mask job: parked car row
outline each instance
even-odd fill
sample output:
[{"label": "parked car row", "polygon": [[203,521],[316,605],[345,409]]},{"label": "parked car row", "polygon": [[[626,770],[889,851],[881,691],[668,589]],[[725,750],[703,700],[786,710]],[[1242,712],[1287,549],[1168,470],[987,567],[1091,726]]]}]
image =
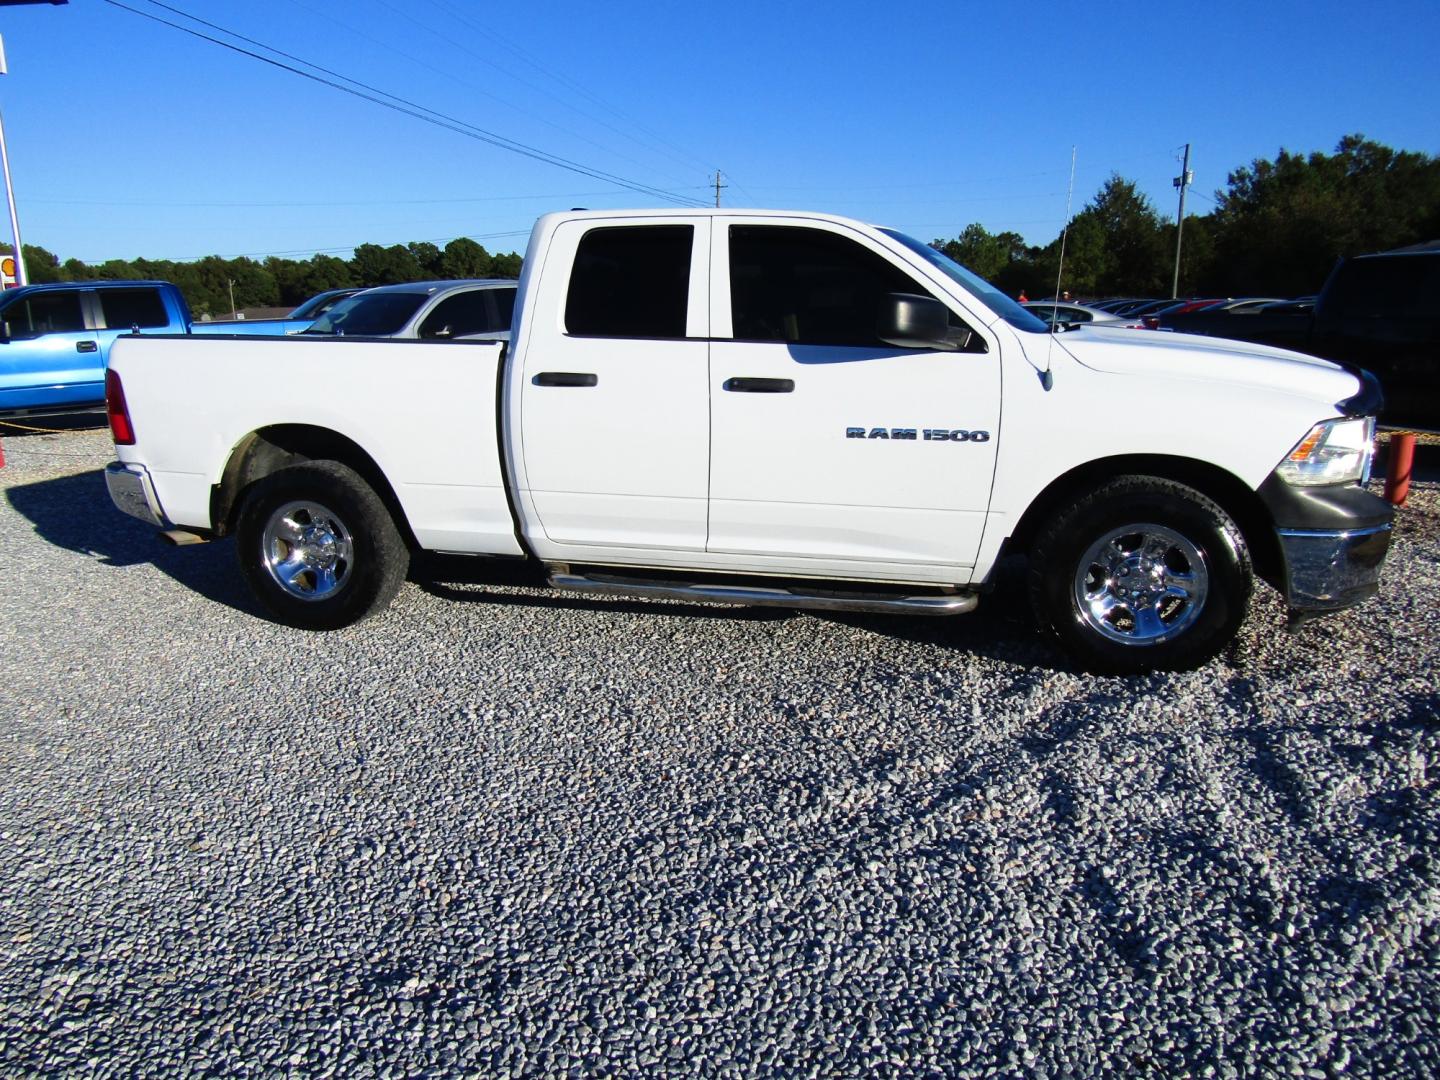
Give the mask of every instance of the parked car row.
[{"label": "parked car row", "polygon": [[419,339],[479,338],[508,340],[517,282],[509,279],[475,279],[413,283],[365,290],[330,290],[311,298],[282,319],[194,322],[179,287],[164,281],[103,281],[30,285],[0,294],[0,416],[92,409],[104,404],[104,379],[113,342],[124,334],[185,334],[239,336],[335,335]]}]

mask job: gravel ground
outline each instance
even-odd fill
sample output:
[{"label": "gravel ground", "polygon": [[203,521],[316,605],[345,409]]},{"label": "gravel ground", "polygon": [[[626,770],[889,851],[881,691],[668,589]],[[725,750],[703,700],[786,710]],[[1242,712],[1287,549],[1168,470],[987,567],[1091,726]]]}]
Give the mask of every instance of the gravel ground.
[{"label": "gravel ground", "polygon": [[387,616],[332,635],[310,636],[261,621],[242,588],[227,544],[171,550],[109,506],[97,468],[111,456],[103,433],[2,437],[9,462],[0,473],[0,637],[10,661],[0,698],[0,1071],[7,1075],[957,1075],[1433,1076],[1440,1073],[1440,701],[1434,667],[1440,651],[1440,484],[1421,482],[1401,518],[1381,598],[1290,635],[1276,597],[1264,590],[1235,650],[1198,672],[1127,680],[1081,676],[1032,631],[1014,570],[976,614],[949,621],[747,613],[695,605],[597,601],[453,581],[408,584]]}]

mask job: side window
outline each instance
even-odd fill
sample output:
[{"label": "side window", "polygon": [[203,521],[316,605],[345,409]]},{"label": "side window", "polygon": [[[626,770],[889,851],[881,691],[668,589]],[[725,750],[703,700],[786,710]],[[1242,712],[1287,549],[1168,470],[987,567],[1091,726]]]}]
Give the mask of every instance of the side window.
[{"label": "side window", "polygon": [[129,329],[135,326],[142,329],[168,326],[170,322],[158,290],[151,288],[125,288],[121,289],[97,289],[106,326],[110,328]]},{"label": "side window", "polygon": [[36,338],[50,333],[83,331],[85,328],[80,299],[79,291],[59,291],[36,294],[5,307],[3,317],[10,337],[18,339]]},{"label": "side window", "polygon": [[810,345],[886,347],[874,334],[881,300],[888,293],[931,295],[930,291],[877,254],[844,237],[820,230],[799,227],[734,225],[730,227],[730,267],[733,331],[736,340],[771,341]]},{"label": "side window", "polygon": [[487,295],[495,305],[494,321],[492,325],[492,330],[510,330],[512,323],[517,291],[514,287],[488,290]]},{"label": "side window", "polygon": [[443,299],[422,322],[417,333],[420,338],[454,337],[487,332],[493,329],[490,310],[484,290],[472,290]]},{"label": "side window", "polygon": [[1330,313],[1350,318],[1433,318],[1435,288],[1440,282],[1440,257],[1403,255],[1356,259],[1344,264],[1327,300]]},{"label": "side window", "polygon": [[565,324],[568,334],[584,336],[648,338],[682,338],[686,336],[693,226],[687,225],[596,227],[582,236],[575,258],[566,303]]}]

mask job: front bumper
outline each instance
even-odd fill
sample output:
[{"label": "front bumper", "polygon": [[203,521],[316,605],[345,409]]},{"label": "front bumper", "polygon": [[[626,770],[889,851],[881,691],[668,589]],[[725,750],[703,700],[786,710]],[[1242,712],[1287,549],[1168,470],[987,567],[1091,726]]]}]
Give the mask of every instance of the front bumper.
[{"label": "front bumper", "polygon": [[1342,609],[1360,602],[1378,591],[1381,569],[1390,544],[1392,525],[1386,522],[1361,529],[1331,530],[1278,529],[1277,533],[1284,562],[1285,596],[1293,611],[1317,613]]},{"label": "front bumper", "polygon": [[152,480],[146,467],[140,464],[115,461],[106,466],[105,473],[107,489],[114,504],[121,511],[160,528],[166,528],[166,521],[155,492]]}]

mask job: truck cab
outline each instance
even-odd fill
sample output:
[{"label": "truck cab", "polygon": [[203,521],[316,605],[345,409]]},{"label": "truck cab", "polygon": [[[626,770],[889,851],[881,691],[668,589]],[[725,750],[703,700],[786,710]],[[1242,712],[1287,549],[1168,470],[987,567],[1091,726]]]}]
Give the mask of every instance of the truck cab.
[{"label": "truck cab", "polygon": [[0,415],[55,412],[103,406],[105,370],[115,338],[130,332],[186,333],[191,315],[181,292],[171,283],[152,281],[110,281],[102,282],[38,284],[7,291],[0,298]]}]

